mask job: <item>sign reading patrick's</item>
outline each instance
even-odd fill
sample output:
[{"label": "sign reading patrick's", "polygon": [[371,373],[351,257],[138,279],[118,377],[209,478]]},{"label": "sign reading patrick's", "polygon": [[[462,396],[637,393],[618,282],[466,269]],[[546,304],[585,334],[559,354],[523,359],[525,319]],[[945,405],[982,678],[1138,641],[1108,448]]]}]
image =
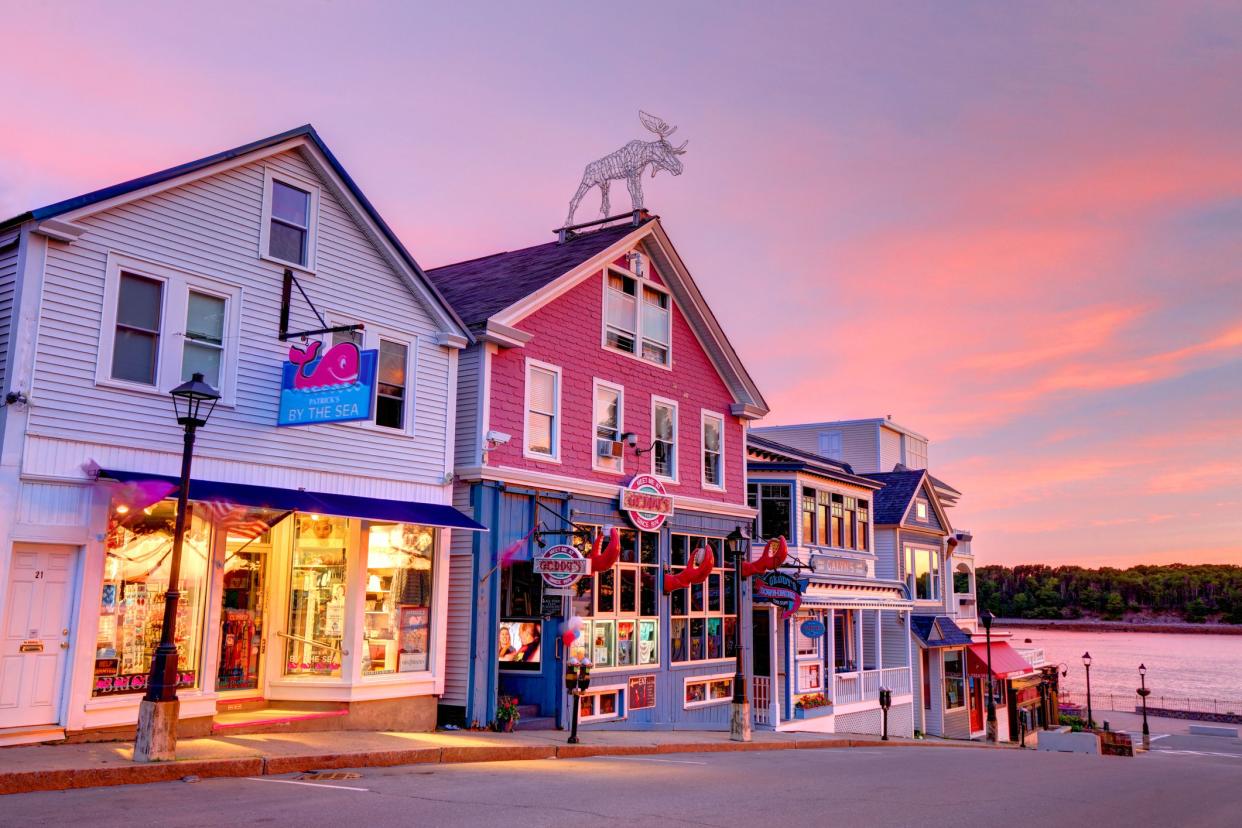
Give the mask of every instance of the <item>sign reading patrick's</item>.
[{"label": "sign reading patrick's", "polygon": [[290,349],[289,360],[282,367],[281,389],[277,425],[282,426],[366,420],[371,418],[376,372],[377,350],[362,351],[352,341],[335,344],[320,356],[321,342],[311,342],[305,349],[295,346]]},{"label": "sign reading patrick's", "polygon": [[620,491],[620,510],[626,513],[632,524],[638,529],[644,531],[657,531],[674,511],[673,498],[658,479],[648,474],[638,474],[630,481],[629,485]]}]

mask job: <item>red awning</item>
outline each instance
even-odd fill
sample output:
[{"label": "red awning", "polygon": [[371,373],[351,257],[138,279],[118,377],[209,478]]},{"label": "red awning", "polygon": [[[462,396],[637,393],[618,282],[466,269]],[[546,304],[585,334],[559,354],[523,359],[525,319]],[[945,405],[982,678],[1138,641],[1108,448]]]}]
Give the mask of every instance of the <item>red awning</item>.
[{"label": "red awning", "polygon": [[[991,645],[991,661],[994,678],[1003,679],[1032,672],[1035,668],[1007,643],[994,641]],[[988,659],[987,642],[971,644],[968,648],[968,669],[970,675],[986,676]]]}]

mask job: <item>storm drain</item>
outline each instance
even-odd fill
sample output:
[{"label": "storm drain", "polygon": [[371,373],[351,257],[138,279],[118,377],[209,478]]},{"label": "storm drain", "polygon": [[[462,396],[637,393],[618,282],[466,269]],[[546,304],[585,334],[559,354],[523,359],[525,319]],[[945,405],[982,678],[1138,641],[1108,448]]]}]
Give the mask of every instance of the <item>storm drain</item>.
[{"label": "storm drain", "polygon": [[351,780],[360,778],[362,774],[355,772],[340,771],[336,772],[313,772],[300,774],[295,779],[303,781],[332,781]]}]

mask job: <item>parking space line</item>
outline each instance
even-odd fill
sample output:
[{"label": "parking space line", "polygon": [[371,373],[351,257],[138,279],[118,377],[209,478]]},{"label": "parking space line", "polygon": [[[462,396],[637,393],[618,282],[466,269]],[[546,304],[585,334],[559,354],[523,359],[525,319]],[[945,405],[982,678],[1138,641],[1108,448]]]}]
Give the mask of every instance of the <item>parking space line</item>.
[{"label": "parking space line", "polygon": [[367,788],[340,785],[333,785],[282,779],[246,777],[249,781],[281,783],[330,789],[337,790],[344,790],[362,792],[369,792]]}]

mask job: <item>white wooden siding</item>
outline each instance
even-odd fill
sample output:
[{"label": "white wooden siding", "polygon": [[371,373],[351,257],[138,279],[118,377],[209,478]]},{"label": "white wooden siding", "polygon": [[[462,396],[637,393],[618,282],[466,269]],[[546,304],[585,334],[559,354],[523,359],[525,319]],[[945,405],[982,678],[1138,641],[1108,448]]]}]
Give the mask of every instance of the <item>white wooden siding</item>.
[{"label": "white wooden siding", "polygon": [[875,553],[875,569],[876,577],[882,579],[899,580],[903,577],[898,560],[898,552],[895,542],[896,531],[892,529],[881,529],[877,528],[873,530]]},{"label": "white wooden siding", "polygon": [[458,361],[456,431],[455,438],[455,463],[457,467],[477,466],[481,463],[482,411],[480,392],[482,383],[483,345],[477,343],[461,352]]},{"label": "white wooden siding", "polygon": [[901,449],[901,433],[882,426],[879,430],[879,454],[880,472],[888,472],[893,470],[894,466],[903,461]]},{"label": "white wooden siding", "polygon": [[[457,531],[451,534],[448,606],[446,640],[445,684],[442,703],[466,706],[468,698],[470,661],[471,657],[470,645],[476,577],[473,552],[474,532]],[[469,514],[471,485],[459,483],[454,486],[452,500],[455,507]]]},{"label": "white wooden siding", "polygon": [[[296,150],[223,172],[81,219],[88,231],[74,244],[50,241],[29,428],[30,434],[63,440],[83,440],[83,423],[90,423],[90,443],[180,453],[181,438],[166,394],[147,394],[95,386],[95,370],[101,323],[106,256],[110,250],[243,286],[241,336],[237,365],[237,407],[219,407],[199,437],[197,458],[241,461],[261,466],[320,472],[326,477],[350,475],[440,485],[446,468],[449,361],[447,348],[434,344],[436,323],[402,278],[387,263],[326,186],[320,200],[316,275],[300,277],[308,293],[324,316],[362,322],[418,336],[413,363],[413,437],[355,425],[337,424],[276,428],[280,370],[290,347],[277,338],[283,268],[258,259],[264,165],[314,181],[318,176]],[[295,289],[290,325],[293,329],[321,327]],[[165,319],[164,335],[175,335],[183,321]],[[45,470],[27,467],[27,474],[44,474]]]},{"label": "white wooden siding", "polygon": [[0,240],[0,397],[7,389],[6,382],[8,375],[8,346],[16,283],[16,272],[19,247],[16,239],[9,241]]},{"label": "white wooden siding", "polygon": [[833,425],[830,429],[814,425],[802,425],[767,427],[756,427],[752,429],[754,433],[797,449],[818,454],[820,450],[819,436],[830,431],[841,432],[841,456],[836,458],[850,465],[856,474],[862,474],[892,470],[877,468],[876,427],[874,421],[854,424]]}]

